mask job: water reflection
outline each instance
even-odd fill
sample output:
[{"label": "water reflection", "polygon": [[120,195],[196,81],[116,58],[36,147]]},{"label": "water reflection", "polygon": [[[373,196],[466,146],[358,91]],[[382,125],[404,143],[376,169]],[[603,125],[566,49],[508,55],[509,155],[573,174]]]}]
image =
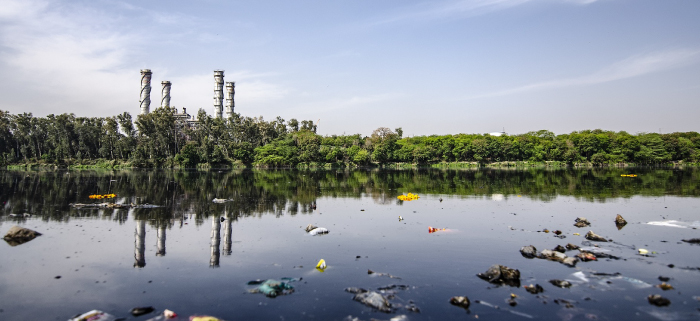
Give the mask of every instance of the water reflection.
[{"label": "water reflection", "polygon": [[223,251],[225,256],[227,256],[231,255],[232,251],[231,249],[232,245],[232,228],[231,219],[226,219],[224,222],[224,242]]},{"label": "water reflection", "polygon": [[158,228],[157,233],[157,249],[156,256],[165,256],[166,252],[165,242],[166,240],[166,226],[161,224]]},{"label": "water reflection", "polygon": [[135,226],[134,259],[135,257],[134,267],[142,268],[146,266],[145,255],[145,238],[146,234],[145,225],[146,222],[143,220],[135,220]]},{"label": "water reflection", "polygon": [[[162,222],[169,226],[189,213],[196,213],[195,223],[199,225],[212,215],[225,215],[229,217],[291,214],[295,215],[313,213],[317,198],[349,198],[369,197],[379,204],[395,204],[397,194],[409,192],[423,194],[506,198],[520,196],[549,202],[560,195],[573,196],[580,200],[602,202],[610,198],[628,198],[636,195],[651,196],[674,195],[700,197],[699,171],[693,168],[680,170],[676,169],[628,168],[624,169],[604,169],[448,170],[427,169],[411,170],[323,170],[315,171],[271,170],[265,171],[251,170],[222,172],[204,171],[38,171],[0,171],[0,219],[21,222],[28,219],[21,214],[28,213],[47,221],[68,221],[72,217],[93,217],[113,220],[123,225],[130,211],[123,209],[74,209],[69,204],[95,202],[87,197],[92,194],[117,193],[117,198],[103,201],[124,204],[157,204],[163,208],[133,210],[132,215],[157,226]],[[215,204],[210,201],[215,198],[232,199],[227,204]],[[619,176],[628,173],[638,174],[635,178]]]},{"label": "water reflection", "polygon": [[211,254],[209,263],[210,267],[219,267],[220,249],[220,232],[221,222],[219,216],[212,216],[211,244],[210,249],[211,247]]}]

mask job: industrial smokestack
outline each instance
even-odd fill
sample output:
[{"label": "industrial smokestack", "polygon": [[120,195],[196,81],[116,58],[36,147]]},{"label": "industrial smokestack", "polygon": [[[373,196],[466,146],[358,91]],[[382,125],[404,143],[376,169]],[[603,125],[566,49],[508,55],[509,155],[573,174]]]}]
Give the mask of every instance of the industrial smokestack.
[{"label": "industrial smokestack", "polygon": [[141,114],[144,115],[149,113],[150,105],[150,97],[151,87],[150,85],[152,73],[150,69],[143,69],[140,71],[142,76],[141,79],[141,83],[140,104]]},{"label": "industrial smokestack", "polygon": [[226,105],[225,112],[227,118],[231,118],[234,112],[235,102],[234,103],[235,87],[235,82],[226,82],[226,92],[227,90]]},{"label": "industrial smokestack", "polygon": [[214,106],[217,119],[223,117],[223,98],[224,74],[224,70],[215,70],[214,73],[215,84],[214,93]]},{"label": "industrial smokestack", "polygon": [[169,81],[163,81],[162,84],[162,94],[161,107],[170,107],[170,101],[171,95],[170,97],[171,86],[171,82]]}]

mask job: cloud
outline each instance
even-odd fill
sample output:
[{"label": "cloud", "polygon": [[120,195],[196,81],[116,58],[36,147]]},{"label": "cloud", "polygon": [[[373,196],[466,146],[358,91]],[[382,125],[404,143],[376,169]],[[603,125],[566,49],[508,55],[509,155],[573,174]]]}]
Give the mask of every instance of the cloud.
[{"label": "cloud", "polygon": [[[31,112],[38,116],[54,113],[74,113],[81,116],[106,116],[128,111],[134,114],[139,112],[140,69],[146,67],[135,59],[148,59],[146,49],[184,36],[201,41],[221,40],[218,36],[192,28],[192,23],[199,20],[178,13],[172,14],[156,13],[124,3],[111,3],[108,8],[31,0],[0,0],[0,73],[7,76],[0,80],[0,95],[3,109],[14,113]],[[181,75],[161,66],[151,66],[153,73],[151,99],[152,110],[160,104],[160,82],[167,79],[172,82],[171,105],[189,107],[192,112],[204,107],[210,114],[213,110],[213,77],[212,73],[187,75]],[[281,99],[291,91],[286,87],[270,82],[267,78],[277,74],[248,71],[239,71],[227,74],[226,80],[236,80],[238,89],[237,101],[257,103]],[[169,31],[166,33],[145,33],[133,27],[143,20],[152,21]],[[172,25],[174,21],[187,22],[184,26]]]},{"label": "cloud", "polygon": [[689,64],[697,62],[700,57],[700,50],[696,49],[679,49],[633,56],[620,61],[590,74],[578,77],[541,82],[471,97],[472,98],[479,98],[510,95],[513,94],[567,87],[591,85],[610,82],[644,75],[676,68]]},{"label": "cloud", "polygon": [[[450,18],[464,18],[481,15],[518,6],[531,2],[535,2],[535,0],[456,0],[451,1],[445,1],[437,3],[433,2],[424,3],[406,8],[400,12],[395,13],[377,20],[369,25],[379,25],[407,21],[423,21]],[[600,0],[553,0],[553,2],[562,2],[582,5],[591,4]]]}]

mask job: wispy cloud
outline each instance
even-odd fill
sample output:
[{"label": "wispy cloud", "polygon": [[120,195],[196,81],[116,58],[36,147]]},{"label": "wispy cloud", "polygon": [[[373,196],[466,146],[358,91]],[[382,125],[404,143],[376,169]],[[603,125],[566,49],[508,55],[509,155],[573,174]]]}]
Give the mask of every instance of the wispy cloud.
[{"label": "wispy cloud", "polygon": [[637,55],[627,58],[590,74],[578,77],[568,78],[535,83],[518,87],[475,96],[470,98],[478,98],[500,96],[543,90],[576,86],[592,85],[620,80],[672,69],[685,65],[700,61],[700,49],[680,49],[674,50]]},{"label": "wispy cloud", "polygon": [[[450,18],[466,18],[476,16],[507,9],[525,4],[531,2],[535,2],[535,0],[450,0],[452,1],[432,2],[422,3],[413,6],[407,7],[400,11],[381,18],[369,25],[378,25],[408,21],[423,21]],[[553,2],[562,2],[584,5],[600,1],[598,0],[553,0]]]}]

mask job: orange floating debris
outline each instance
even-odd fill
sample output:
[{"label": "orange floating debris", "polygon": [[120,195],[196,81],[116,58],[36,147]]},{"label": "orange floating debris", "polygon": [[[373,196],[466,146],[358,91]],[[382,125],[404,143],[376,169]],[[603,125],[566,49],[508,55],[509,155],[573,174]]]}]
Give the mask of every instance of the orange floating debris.
[{"label": "orange floating debris", "polygon": [[448,229],[444,228],[434,228],[430,226],[429,227],[428,229],[429,233],[432,233],[440,231],[445,231]]}]

